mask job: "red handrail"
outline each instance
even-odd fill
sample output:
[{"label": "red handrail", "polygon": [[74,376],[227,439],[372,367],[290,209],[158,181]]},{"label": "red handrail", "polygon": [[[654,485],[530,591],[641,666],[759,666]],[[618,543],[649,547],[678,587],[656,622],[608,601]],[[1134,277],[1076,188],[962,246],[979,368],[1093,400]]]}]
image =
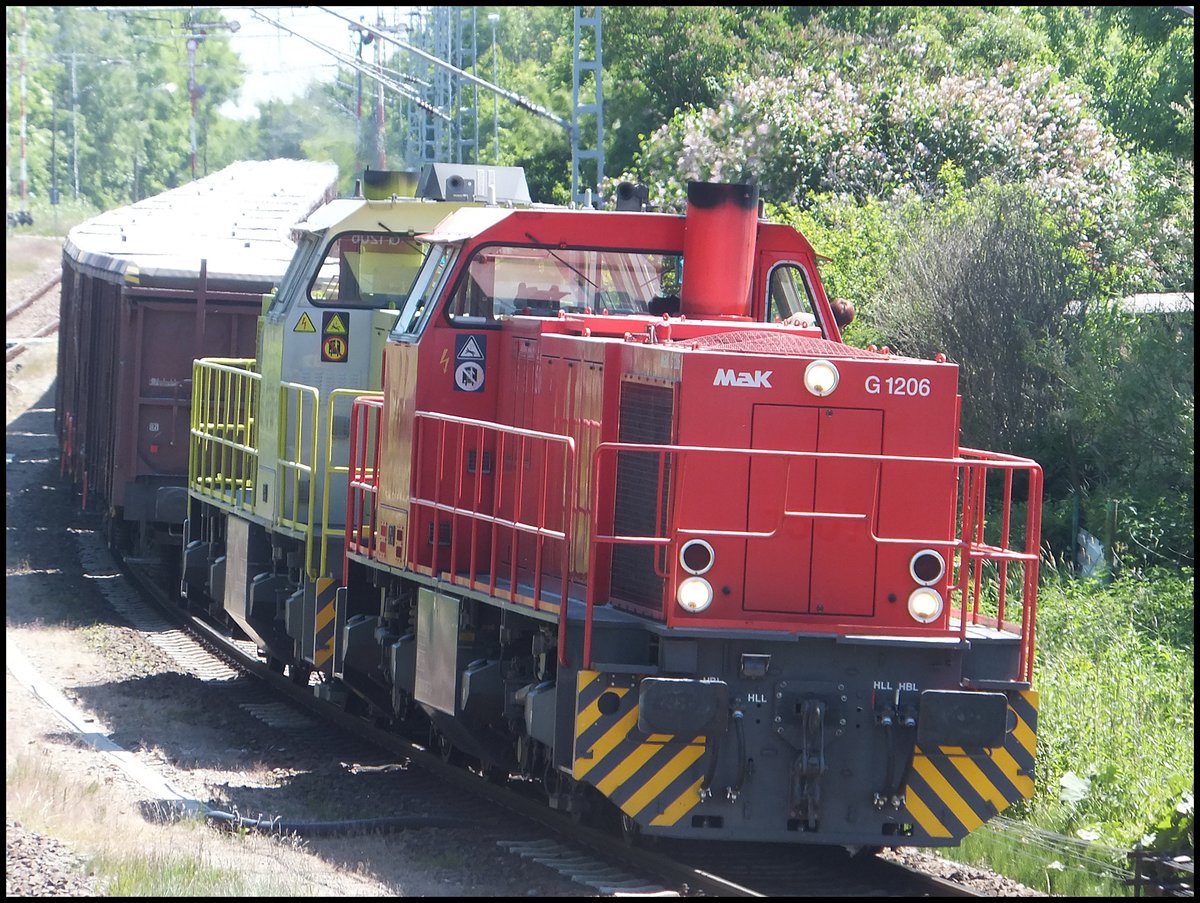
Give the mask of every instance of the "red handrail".
[{"label": "red handrail", "polygon": [[[863,519],[874,543],[928,545],[945,549],[948,562],[958,562],[949,582],[947,629],[876,627],[880,634],[966,636],[968,624],[1020,631],[1019,676],[1032,682],[1041,519],[1042,469],[1030,459],[964,448],[955,459],[897,455],[736,449],[608,442],[598,445],[592,454],[587,575],[586,584],[582,667],[591,668],[592,630],[597,599],[597,563],[600,547],[620,544],[668,546],[681,538],[710,532],[762,537],[771,533],[704,529],[704,524],[680,524],[673,510],[663,535],[636,536],[602,532],[601,482],[597,477],[620,452],[658,453],[661,473],[669,459],[676,489],[682,485],[688,458],[704,455],[875,462],[875,490],[866,512],[780,510],[778,527],[786,517]],[[450,582],[497,595],[500,541],[509,540],[508,594],[518,602],[518,542],[520,535],[533,536],[532,605],[539,611],[555,604],[543,599],[543,567],[547,541],[559,543],[559,662],[567,665],[567,611],[571,578],[572,526],[576,514],[575,443],[571,437],[431,412],[416,412],[413,444],[415,457],[412,508],[432,513],[434,536],[429,566],[434,577],[441,573],[440,529],[443,517],[450,518]],[[915,463],[955,469],[961,522],[951,537],[882,536],[875,521],[884,463]],[[346,552],[375,557],[381,398],[358,398],[352,407]],[[1004,473],[998,544],[989,544],[985,538],[987,478],[990,472]],[[1011,547],[1014,475],[1019,471],[1028,474],[1024,548]],[[981,613],[982,566],[992,560],[998,567],[997,613],[993,619]],[[1010,620],[1009,565],[1023,565],[1018,617]],[[514,478],[506,478],[505,460],[525,461],[541,449],[541,473],[527,476],[524,466],[516,468]],[[494,454],[489,501],[484,497],[484,462],[486,450]],[[564,484],[559,497],[550,477],[554,464],[560,464]],[[462,550],[467,551],[465,573],[453,573]],[[474,477],[467,465],[471,453],[475,455]],[[550,528],[556,517],[563,529]],[[491,552],[480,553],[485,541]],[[430,454],[432,471],[425,473]],[[659,494],[668,490],[660,480]]]},{"label": "red handrail", "polygon": [[[345,540],[345,555],[356,554],[374,558],[376,545],[378,471],[379,452],[381,435],[380,425],[384,399],[377,397],[358,397],[352,401],[349,453],[349,464]],[[344,565],[343,574],[349,573]]]},{"label": "red handrail", "polygon": [[[450,580],[474,590],[483,589],[496,596],[499,576],[498,541],[506,530],[509,538],[508,594],[518,603],[519,568],[518,543],[519,534],[535,537],[531,601],[536,611],[558,604],[559,662],[566,666],[566,628],[571,576],[572,522],[576,504],[576,451],[573,437],[433,412],[416,412],[414,425],[415,471],[411,501],[414,517],[419,508],[432,512],[434,537],[430,567],[435,576],[441,573],[440,530],[442,514],[450,517]],[[536,511],[525,511],[528,483],[524,466],[515,467],[515,485],[506,496],[505,461],[525,462],[536,448],[544,449],[540,477],[534,487]],[[547,602],[543,597],[543,565],[547,542],[559,542],[559,603]],[[494,480],[490,510],[484,510],[485,451],[492,447]],[[564,485],[558,498],[550,478],[552,456],[549,449],[558,447]],[[486,530],[489,553],[486,582],[480,572],[480,530]],[[469,542],[468,568],[464,575],[453,572],[463,542]],[[475,452],[475,476],[467,487],[469,452]],[[432,453],[435,471],[432,480],[426,473],[425,461]],[[448,440],[449,426],[456,426],[457,441]],[[465,538],[459,526],[460,518],[469,522]],[[511,506],[511,517],[503,514],[505,502]],[[557,517],[561,530],[547,526]],[[471,495],[463,506],[464,489]],[[473,433],[473,441],[468,445],[468,433]],[[448,487],[452,499],[444,497]]]},{"label": "red handrail", "polygon": [[[641,536],[601,533],[600,482],[593,477],[588,585],[585,608],[583,668],[591,667],[592,626],[597,599],[596,569],[599,546],[623,544],[669,546],[680,538],[696,535],[735,535],[750,538],[772,535],[788,516],[816,519],[853,518],[865,519],[871,539],[878,544],[929,545],[946,549],[949,562],[958,554],[958,578],[951,581],[950,593],[959,595],[958,624],[949,631],[965,640],[968,624],[979,625],[992,621],[996,630],[1017,626],[1018,621],[1006,622],[1008,564],[1018,562],[1024,566],[1021,606],[1019,672],[1024,680],[1032,680],[1037,578],[1040,549],[1042,470],[1033,460],[971,449],[961,449],[962,457],[936,458],[918,456],[724,448],[609,442],[598,445],[593,455],[593,476],[604,471],[604,458],[624,452],[659,453],[660,469],[668,457],[674,458],[670,469],[680,495],[688,458],[709,454],[743,459],[768,458],[875,462],[875,488],[870,509],[860,513],[825,511],[789,511],[780,506],[778,523],[770,531],[710,530],[700,524],[680,525],[673,511],[663,535]],[[956,469],[961,502],[961,533],[953,537],[881,536],[875,519],[884,463],[916,463]],[[989,469],[1005,472],[1000,545],[990,545],[984,542],[986,477]],[[1028,509],[1024,550],[1010,548],[1013,472],[1020,470],[1029,472]],[[998,617],[991,620],[979,612],[979,597],[983,563],[989,559],[998,562],[1000,577]],[[930,635],[930,629],[903,630],[876,625],[880,634]],[[973,602],[968,615],[967,599]]]}]

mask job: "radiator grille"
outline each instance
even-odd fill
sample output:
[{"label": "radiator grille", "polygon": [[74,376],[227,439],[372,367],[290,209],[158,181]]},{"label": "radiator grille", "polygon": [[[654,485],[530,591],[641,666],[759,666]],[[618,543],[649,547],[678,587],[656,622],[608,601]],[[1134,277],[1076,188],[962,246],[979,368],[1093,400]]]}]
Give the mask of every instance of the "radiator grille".
[{"label": "radiator grille", "polygon": [[[616,535],[647,536],[665,536],[667,515],[666,492],[660,492],[660,457],[658,453],[625,451],[618,454],[614,524]],[[674,394],[672,388],[628,382],[621,386],[619,442],[665,444],[672,440]],[[613,550],[611,584],[613,597],[651,608],[660,608],[664,581],[656,572],[654,556],[664,554],[656,547],[617,544]],[[663,466],[662,481],[669,487],[669,458]]]},{"label": "radiator grille", "polygon": [[772,354],[808,357],[878,357],[876,352],[817,338],[761,329],[757,330],[740,330],[718,333],[680,340],[680,344],[686,344],[694,348],[717,350],[724,352],[748,354]]}]

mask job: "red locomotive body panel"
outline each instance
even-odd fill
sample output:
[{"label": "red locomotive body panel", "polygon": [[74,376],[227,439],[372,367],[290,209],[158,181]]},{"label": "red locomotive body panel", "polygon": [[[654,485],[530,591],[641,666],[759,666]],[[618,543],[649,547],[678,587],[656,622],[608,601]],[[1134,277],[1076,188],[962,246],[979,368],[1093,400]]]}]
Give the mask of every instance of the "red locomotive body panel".
[{"label": "red locomotive body panel", "polygon": [[[686,472],[687,487],[677,485],[680,525],[693,518],[711,531],[744,531],[745,538],[723,538],[711,582],[720,585],[712,607],[697,617],[667,605],[672,625],[700,621],[729,627],[753,623],[760,627],[855,630],[882,625],[905,628],[897,600],[913,589],[886,575],[905,575],[915,544],[905,553],[876,542],[875,536],[951,542],[954,476],[950,467],[882,459],[903,455],[951,460],[956,454],[956,367],[875,355],[840,359],[831,344],[823,355],[841,370],[836,403],[822,404],[803,387],[805,359],[768,356],[723,356],[715,362],[702,353],[687,355],[677,444],[806,453],[800,457],[712,458],[699,473]],[[880,394],[890,381],[893,386],[912,384],[925,394],[894,396]],[[945,619],[920,629],[945,629]],[[736,562],[728,574],[721,568],[729,558]]]},{"label": "red locomotive body panel", "polygon": [[[958,402],[956,365],[902,358],[843,346],[817,277],[812,249],[796,231],[759,222],[750,232],[760,239],[746,306],[729,307],[766,316],[770,275],[782,261],[801,268],[820,327],[786,327],[754,321],[740,312],[707,319],[601,316],[587,310],[551,318],[450,316],[440,307],[416,341],[391,342],[385,351],[386,397],[381,459],[413,464],[383,469],[379,483],[379,561],[434,576],[515,574],[518,584],[564,577],[558,557],[541,561],[533,533],[471,527],[471,511],[510,523],[537,513],[537,530],[569,534],[568,579],[580,592],[675,626],[847,632],[883,629],[918,635],[947,631],[949,605],[928,623],[914,624],[903,604],[915,585],[907,573],[910,558],[925,543],[949,550],[954,542]],[[556,247],[683,249],[687,239],[679,218],[648,214],[489,211],[485,227],[464,249],[446,283],[443,298],[460,291],[473,247],[528,245],[541,234],[556,236]],[[656,500],[660,522],[650,530],[645,515],[619,500],[622,466],[595,453],[601,443],[633,442],[695,449],[679,456],[675,472],[641,478],[631,493]],[[672,605],[673,588],[685,575],[675,558],[690,535],[705,536],[715,552],[713,603],[701,614]],[[536,442],[507,447],[501,461],[495,435],[473,434],[469,423],[494,424],[564,437],[572,444],[577,465],[567,473],[564,458]],[[833,361],[841,372],[835,400],[817,398],[804,386],[805,369],[813,359]],[[600,544],[593,572],[587,562],[592,530],[630,535],[630,517],[647,531],[644,544]],[[658,406],[647,434],[633,411]],[[570,508],[546,503],[545,486],[570,499]],[[466,210],[443,225],[448,233],[480,212]],[[936,586],[946,596],[951,578],[948,567]],[[413,513],[413,496],[436,503]],[[418,411],[450,420],[424,421]]]}]

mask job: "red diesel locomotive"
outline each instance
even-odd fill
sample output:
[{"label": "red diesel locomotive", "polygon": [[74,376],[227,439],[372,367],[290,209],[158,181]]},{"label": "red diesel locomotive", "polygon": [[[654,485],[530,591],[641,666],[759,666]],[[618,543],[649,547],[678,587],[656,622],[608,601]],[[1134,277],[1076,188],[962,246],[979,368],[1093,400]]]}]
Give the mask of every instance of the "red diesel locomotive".
[{"label": "red diesel locomotive", "polygon": [[[618,811],[628,832],[676,838],[796,842],[864,847],[955,844],[990,817],[1033,793],[1037,700],[1032,681],[1042,471],[1034,461],[960,447],[957,366],[846,346],[820,280],[812,247],[795,228],[762,220],[754,186],[691,183],[687,213],[463,207],[419,237],[429,249],[383,346],[381,392],[356,397],[350,417],[345,529],[320,539],[344,547],[317,581],[263,551],[290,605],[267,609],[296,645],[268,653],[306,668],[329,658],[322,693],[351,693],[379,715],[428,718],[440,745],[503,773],[540,779],[556,809]],[[230,542],[224,563],[226,586],[252,580],[254,564]],[[252,524],[240,542],[276,542]]]}]

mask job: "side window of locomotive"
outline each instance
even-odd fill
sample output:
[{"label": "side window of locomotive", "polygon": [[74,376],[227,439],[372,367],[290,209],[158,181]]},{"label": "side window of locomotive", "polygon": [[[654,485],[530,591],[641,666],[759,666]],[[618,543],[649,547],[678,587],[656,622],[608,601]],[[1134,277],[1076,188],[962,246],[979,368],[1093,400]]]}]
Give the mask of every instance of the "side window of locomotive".
[{"label": "side window of locomotive", "polygon": [[276,290],[271,293],[270,310],[274,313],[284,310],[300,297],[305,297],[307,280],[321,253],[320,239],[311,232],[301,232],[297,237],[297,248]]},{"label": "side window of locomotive", "polygon": [[481,326],[508,316],[554,317],[561,313],[606,312],[612,314],[645,314],[666,283],[670,285],[677,270],[677,256],[579,248],[546,248],[523,246],[488,246],[477,251],[447,306],[447,319],[459,325]]},{"label": "side window of locomotive", "polygon": [[496,309],[495,300],[496,270],[494,249],[485,249],[474,256],[458,284],[446,308],[446,315],[450,322],[463,326],[477,327],[494,323],[496,315],[508,311]]},{"label": "side window of locomotive", "polygon": [[553,252],[534,247],[488,246],[477,251],[455,289],[446,311],[447,319],[455,325],[476,327],[494,324],[497,319],[515,315],[538,316],[556,316],[559,311],[582,310],[584,305],[579,276],[568,258],[574,258],[579,252],[573,251]]},{"label": "side window of locomotive", "polygon": [[309,288],[309,299],[316,306],[356,307],[380,309],[401,307],[408,295],[423,257],[422,246],[409,237],[390,234],[356,232],[340,234],[331,241]]},{"label": "side window of locomotive", "polygon": [[795,264],[782,264],[772,270],[769,281],[767,312],[767,321],[771,322],[810,327],[817,324],[812,297],[803,269]]},{"label": "side window of locomotive", "polygon": [[629,314],[678,312],[679,275],[682,269],[682,259],[678,255],[650,254],[615,252],[603,252],[599,257],[599,279],[593,307],[598,313]]},{"label": "side window of locomotive", "polygon": [[415,279],[391,333],[392,338],[412,338],[419,334],[434,308],[443,288],[444,283],[458,255],[458,246],[434,246],[429,252]]}]

